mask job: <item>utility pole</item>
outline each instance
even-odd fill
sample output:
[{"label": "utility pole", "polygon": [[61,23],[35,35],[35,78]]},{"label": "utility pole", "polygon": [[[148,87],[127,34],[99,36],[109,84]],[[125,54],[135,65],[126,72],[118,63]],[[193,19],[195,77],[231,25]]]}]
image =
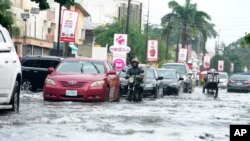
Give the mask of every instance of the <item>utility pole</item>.
[{"label": "utility pole", "polygon": [[130,10],[131,0],[128,0],[127,14],[127,18],[126,29],[126,34],[130,33],[129,32],[129,24]]},{"label": "utility pole", "polygon": [[[149,23],[149,12],[150,0],[148,0],[148,6],[147,19],[146,32],[146,48],[144,49],[146,49],[145,53],[147,54],[147,52],[148,41],[148,37]],[[145,60],[147,60],[147,55],[145,56]]]},{"label": "utility pole", "polygon": [[59,4],[59,15],[58,28],[58,33],[57,46],[57,56],[59,56],[60,40],[60,33],[61,19],[61,14],[62,6],[63,5]]},{"label": "utility pole", "polygon": [[180,37],[181,27],[181,23],[179,28],[177,41],[176,56],[176,62],[178,62],[179,48],[179,43]]}]

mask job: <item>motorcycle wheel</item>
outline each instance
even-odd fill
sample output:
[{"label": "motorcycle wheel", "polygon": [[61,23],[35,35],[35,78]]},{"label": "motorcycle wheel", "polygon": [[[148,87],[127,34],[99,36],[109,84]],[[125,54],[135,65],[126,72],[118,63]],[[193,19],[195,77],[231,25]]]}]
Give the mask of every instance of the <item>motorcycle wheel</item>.
[{"label": "motorcycle wheel", "polygon": [[214,94],[214,98],[215,100],[218,96],[218,88],[217,88]]},{"label": "motorcycle wheel", "polygon": [[130,90],[128,90],[127,96],[126,100],[128,101],[132,101],[132,91]]}]

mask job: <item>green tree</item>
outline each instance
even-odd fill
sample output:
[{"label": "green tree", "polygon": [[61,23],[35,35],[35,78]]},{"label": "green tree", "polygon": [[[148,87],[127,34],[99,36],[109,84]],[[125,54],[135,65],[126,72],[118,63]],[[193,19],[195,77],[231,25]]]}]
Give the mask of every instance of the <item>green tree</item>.
[{"label": "green tree", "polygon": [[[146,53],[146,47],[145,49],[146,41],[146,36],[144,35],[139,27],[135,25],[131,25],[129,29],[128,40],[128,46],[131,47],[131,51],[128,55],[128,60],[126,61],[130,61],[133,57],[138,57],[141,62],[144,63],[145,63]],[[123,33],[123,23],[125,23],[121,20],[116,19],[111,23],[106,24],[98,27],[94,30],[94,34],[96,37],[95,42],[100,45],[102,46],[106,46],[106,45],[110,46],[113,45],[113,38],[114,34],[121,33]]]},{"label": "green tree", "polygon": [[[39,8],[42,10],[45,10],[50,8],[48,1],[49,0],[30,0],[33,1],[39,4]],[[64,6],[68,8],[69,6],[70,8],[70,6],[75,4],[75,0],[54,0],[54,2],[56,2],[60,4],[60,6]]]},{"label": "green tree", "polygon": [[6,28],[10,31],[11,29],[11,27],[13,23],[13,19],[12,14],[10,10],[11,6],[11,4],[10,0],[1,0],[0,3],[0,20],[1,18],[0,23],[1,25]]},{"label": "green tree", "polygon": [[247,34],[242,38],[245,39],[241,41],[241,46],[246,47],[246,46],[250,46],[250,33]]},{"label": "green tree", "polygon": [[[191,3],[191,0],[186,0],[186,3],[183,5],[181,5],[174,0],[173,0],[168,3],[169,8],[171,8],[172,12],[168,14],[165,15],[162,19],[162,24],[164,28],[164,30],[163,34],[164,34],[166,38],[167,47],[168,49],[169,37],[173,28],[173,26],[178,26],[181,33],[181,38],[182,48],[184,48],[190,43],[191,43],[193,38],[194,38],[201,33],[203,40],[202,51],[205,55],[206,51],[206,47],[205,46],[208,38],[212,37],[216,37],[217,34],[214,28],[214,24],[210,23],[211,17],[206,13],[202,11],[198,11],[197,8],[197,4],[195,3],[196,4]],[[177,39],[179,39],[179,36],[177,36]],[[178,48],[177,51],[178,53]]]}]

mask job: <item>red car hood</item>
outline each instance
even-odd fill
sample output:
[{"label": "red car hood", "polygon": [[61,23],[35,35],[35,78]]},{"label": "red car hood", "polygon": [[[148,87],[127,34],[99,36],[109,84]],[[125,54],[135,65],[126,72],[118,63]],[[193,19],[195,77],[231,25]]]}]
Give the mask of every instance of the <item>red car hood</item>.
[{"label": "red car hood", "polygon": [[57,81],[69,81],[73,80],[79,82],[88,82],[100,80],[103,80],[105,76],[105,74],[63,74],[56,73],[49,75],[48,78],[51,78]]}]

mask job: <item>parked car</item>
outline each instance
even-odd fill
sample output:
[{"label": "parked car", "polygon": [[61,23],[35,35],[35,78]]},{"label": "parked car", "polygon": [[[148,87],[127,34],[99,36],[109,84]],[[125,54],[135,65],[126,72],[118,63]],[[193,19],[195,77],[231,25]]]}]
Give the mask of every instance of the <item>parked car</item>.
[{"label": "parked car", "polygon": [[157,72],[158,76],[163,78],[163,79],[159,84],[159,92],[162,96],[165,95],[178,95],[181,91],[182,89],[181,84],[181,80],[182,82],[183,78],[179,77],[179,75],[177,71],[173,69],[157,69]]},{"label": "parked car", "polygon": [[183,78],[183,82],[182,80],[181,84],[183,87],[183,92],[185,93],[192,92],[192,90],[193,88],[189,86],[192,86],[192,81],[189,79],[187,79],[188,74],[190,70],[189,69],[187,65],[188,64],[182,63],[165,63],[167,64],[163,64],[162,67],[162,68],[169,69],[174,69],[181,75],[179,76]]},{"label": "parked car", "polygon": [[0,25],[0,109],[9,109],[13,111],[18,112],[19,110],[19,106],[20,86],[22,77],[21,72],[21,65],[13,43],[8,31],[5,28]]},{"label": "parked car", "polygon": [[97,60],[86,58],[67,58],[62,61],[56,69],[49,68],[49,72],[52,72],[47,77],[45,81],[43,94],[44,100],[57,100],[84,101],[119,101],[120,97],[119,94],[119,90],[120,82],[119,77],[116,73],[112,66],[109,62],[102,60]]},{"label": "parked car", "polygon": [[235,74],[231,76],[227,86],[227,92],[239,91],[250,92],[250,76],[248,75]]},{"label": "parked car", "polygon": [[59,63],[64,59],[59,57],[45,56],[26,56],[24,57],[23,57],[21,62],[22,68],[23,79],[22,82],[22,89],[26,91],[35,91],[38,89],[42,89],[44,84],[45,78],[47,77],[48,73],[48,68],[52,67],[55,68],[56,68]]},{"label": "parked car", "polygon": [[226,72],[219,72],[219,83],[218,87],[221,88],[227,88],[228,80],[228,73]]},{"label": "parked car", "polygon": [[143,86],[143,97],[151,96],[155,96],[153,97],[156,98],[159,96],[158,90],[157,92],[158,88],[159,78],[157,74],[156,69],[151,67],[145,67],[144,73]]}]

